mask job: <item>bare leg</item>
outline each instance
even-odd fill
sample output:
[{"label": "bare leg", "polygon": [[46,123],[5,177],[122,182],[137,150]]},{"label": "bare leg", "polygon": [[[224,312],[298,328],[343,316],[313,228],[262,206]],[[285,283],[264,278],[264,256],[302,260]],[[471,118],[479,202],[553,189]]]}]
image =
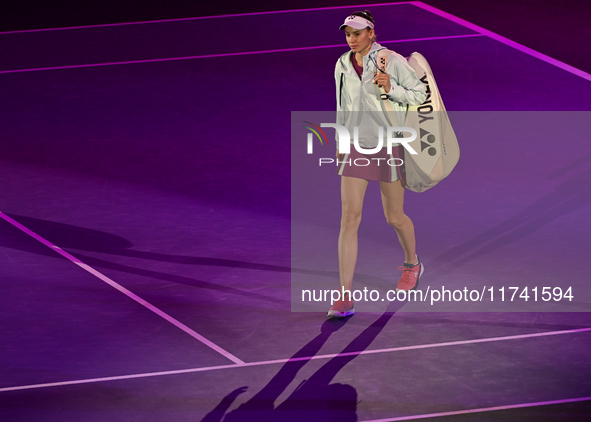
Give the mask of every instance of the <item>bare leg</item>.
[{"label": "bare leg", "polygon": [[358,252],[358,229],[360,224],[364,197],[368,182],[367,180],[343,176],[342,175],[341,181],[342,216],[338,245],[340,285],[346,290],[351,290]]},{"label": "bare leg", "polygon": [[410,218],[404,214],[403,206],[404,202],[404,188],[401,181],[397,181],[390,183],[380,182],[381,195],[384,211],[388,224],[392,226],[396,231],[400,243],[404,251],[405,257],[405,263],[412,264],[417,264],[416,249],[416,244],[413,224]]}]

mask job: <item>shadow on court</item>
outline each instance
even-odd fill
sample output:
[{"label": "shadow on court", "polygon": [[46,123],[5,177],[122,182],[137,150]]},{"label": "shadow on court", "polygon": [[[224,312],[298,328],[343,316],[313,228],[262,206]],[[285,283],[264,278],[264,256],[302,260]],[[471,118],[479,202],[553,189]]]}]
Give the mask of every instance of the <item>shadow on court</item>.
[{"label": "shadow on court", "polygon": [[[468,262],[481,257],[516,241],[552,222],[591,203],[591,192],[588,188],[591,178],[591,170],[566,180],[557,186],[550,193],[513,216],[467,241],[450,249],[429,261],[429,278],[439,277]],[[205,265],[288,273],[293,272],[313,275],[330,276],[338,279],[338,271],[317,271],[227,259],[173,255],[132,249],[133,245],[127,240],[117,235],[96,230],[19,215],[6,214],[31,230],[63,249],[71,249],[186,265]],[[50,256],[57,256],[55,253],[31,239],[23,239],[23,236],[0,224],[0,246]],[[95,258],[83,257],[89,260],[88,264],[120,271],[134,273],[161,278],[157,273],[147,274],[142,270],[113,263]],[[589,156],[581,158],[579,165],[585,164]]]},{"label": "shadow on court", "polygon": [[344,326],[351,317],[344,319],[331,319],[324,322],[317,336],[293,355],[290,359],[269,382],[269,383],[250,399],[231,412],[226,413],[238,396],[248,390],[246,386],[238,388],[229,393],[201,422],[221,422],[256,421],[260,422],[281,421],[292,422],[305,420],[314,422],[341,421],[357,421],[357,391],[352,385],[337,383],[331,383],[337,374],[362,351],[366,350],[392,317],[405,303],[397,302],[391,304],[385,313],[346,346],[338,356],[332,358],[308,379],[303,381],[285,401],[275,407],[275,401],[294,379],[301,368],[315,356],[330,336]]}]

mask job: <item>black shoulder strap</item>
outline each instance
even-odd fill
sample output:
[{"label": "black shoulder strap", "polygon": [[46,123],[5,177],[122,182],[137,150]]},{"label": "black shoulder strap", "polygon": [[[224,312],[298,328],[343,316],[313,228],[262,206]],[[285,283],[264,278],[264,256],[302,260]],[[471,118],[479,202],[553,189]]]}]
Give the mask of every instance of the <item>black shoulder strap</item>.
[{"label": "black shoulder strap", "polygon": [[342,94],[342,90],[344,74],[342,72],[341,74],[340,80],[339,93],[339,108],[342,108],[341,102]]}]

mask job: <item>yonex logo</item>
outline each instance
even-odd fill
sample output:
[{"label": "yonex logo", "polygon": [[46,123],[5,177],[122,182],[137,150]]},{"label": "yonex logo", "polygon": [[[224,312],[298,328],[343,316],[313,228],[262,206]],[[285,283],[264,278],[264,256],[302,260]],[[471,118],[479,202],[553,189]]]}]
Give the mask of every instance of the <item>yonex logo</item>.
[{"label": "yonex logo", "polygon": [[[421,152],[428,148],[427,153],[432,156],[435,156],[437,152],[436,148],[428,144],[432,144],[435,142],[436,138],[435,136],[426,130],[422,128],[420,128],[421,150]],[[429,143],[423,142],[423,138],[427,135],[426,141]]]},{"label": "yonex logo", "polygon": [[[424,75],[420,80],[425,86],[427,97],[426,101],[419,107],[417,109],[420,118],[419,125],[423,123],[428,120],[432,120],[435,118],[432,116],[427,116],[434,112],[431,100],[431,94],[430,87],[428,81],[427,75]],[[432,134],[426,130],[421,127],[420,130],[421,153],[427,148],[427,152],[430,156],[434,156],[437,154],[437,150],[434,146],[430,145],[436,141],[436,137]],[[423,138],[427,135],[426,142],[423,141]]]}]

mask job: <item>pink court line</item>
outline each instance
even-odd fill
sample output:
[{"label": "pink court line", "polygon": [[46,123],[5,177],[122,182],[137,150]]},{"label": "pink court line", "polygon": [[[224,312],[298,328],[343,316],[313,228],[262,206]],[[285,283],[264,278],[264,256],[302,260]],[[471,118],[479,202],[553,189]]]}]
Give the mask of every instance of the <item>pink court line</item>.
[{"label": "pink court line", "polygon": [[453,411],[419,415],[381,419],[361,421],[364,422],[392,422],[414,420],[429,418],[450,416],[457,415],[477,413],[497,411],[522,408],[542,406],[548,405],[581,402],[591,400],[591,397],[582,397],[580,398],[576,398],[559,400],[536,402],[501,406]]},{"label": "pink court line", "polygon": [[274,14],[328,10],[333,10],[349,8],[369,7],[388,6],[411,4],[416,3],[412,1],[408,1],[404,2],[390,3],[367,4],[360,6],[340,6],[315,8],[295,9],[275,11],[255,12],[226,15],[219,15],[199,17],[157,20],[103,24],[79,26],[24,30],[0,32],[0,35],[33,32],[52,31],[94,28],[131,25],[148,24],[197,20],[251,16]]},{"label": "pink court line", "polygon": [[185,374],[229,369],[254,367],[277,364],[284,364],[290,362],[329,359],[341,357],[388,353],[403,351],[415,350],[483,343],[524,339],[565,334],[574,334],[586,332],[591,332],[591,327],[586,328],[508,336],[429,344],[400,347],[333,354],[320,355],[304,357],[253,362],[238,364],[213,366],[166,371],[115,376],[57,382],[9,387],[0,388],[0,392],[16,391],[92,383],[114,381],[162,376]]},{"label": "pink court line", "polygon": [[459,25],[463,26],[511,47],[531,56],[555,66],[584,79],[591,81],[591,74],[588,73],[555,59],[537,51],[509,39],[462,19],[436,8],[419,1],[413,1],[411,4],[449,20]]},{"label": "pink court line", "polygon": [[0,217],[9,223],[59,254],[101,280],[113,287],[133,300],[156,314],[194,338],[222,355],[233,362],[238,365],[244,364],[244,362],[207,339],[196,332],[187,326],[130,291],[114,281],[60,248],[27,228],[0,211]]},{"label": "pink court line", "polygon": [[[90,28],[116,26],[146,24],[218,18],[223,18],[272,14],[301,12],[350,8],[381,6],[393,6],[397,5],[410,4],[430,12],[496,40],[518,50],[562,69],[570,73],[591,81],[591,74],[585,72],[530,48],[522,45],[504,37],[436,8],[419,1],[407,1],[409,2],[374,4],[370,4],[358,6],[347,6],[301,9],[296,9],[281,11],[258,12],[228,15],[160,20],[83,26],[28,30],[18,31],[0,32],[0,35],[31,32],[49,31]],[[28,71],[72,68],[134,63],[146,63],[154,61],[163,61],[196,58],[200,58],[203,56],[196,56],[194,57],[178,58],[151,60],[84,65],[19,70],[22,72]],[[250,53],[236,53],[233,55],[250,54],[258,54],[255,52]],[[1,71],[0,73],[13,73],[18,71]],[[296,51],[294,50],[283,50],[286,51]]]},{"label": "pink court line", "polygon": [[[51,67],[23,69],[7,70],[0,71],[0,74],[17,73],[51,70],[57,70],[82,68],[144,63],[162,62],[197,59],[225,57],[249,55],[286,52],[312,50],[329,48],[344,47],[348,47],[348,44],[337,44],[335,45],[327,45],[307,47],[301,47],[282,49],[252,51],[246,52],[228,53],[194,56],[189,56],[166,58],[113,62],[88,64],[78,65],[72,65]],[[381,44],[419,41],[424,41],[450,39],[458,38],[477,37],[484,36],[481,34],[468,34],[462,35],[436,37],[420,38],[396,40],[384,41],[380,41]]]}]

